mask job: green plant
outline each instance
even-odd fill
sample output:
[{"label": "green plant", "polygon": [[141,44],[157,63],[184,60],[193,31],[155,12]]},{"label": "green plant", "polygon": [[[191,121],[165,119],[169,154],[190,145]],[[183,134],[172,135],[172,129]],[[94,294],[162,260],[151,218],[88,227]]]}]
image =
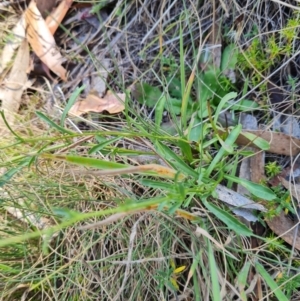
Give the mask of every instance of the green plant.
[{"label": "green plant", "polygon": [[268,203],[268,212],[264,213],[264,217],[267,219],[271,219],[281,214],[283,210],[287,215],[290,211],[290,213],[295,214],[295,210],[294,207],[292,203],[290,192],[282,188],[281,186],[276,186],[278,187],[272,187],[272,189],[277,197]]},{"label": "green plant", "polygon": [[276,161],[272,161],[274,162],[270,162],[266,163],[265,168],[266,173],[267,177],[271,178],[278,175],[281,172],[282,168]]},{"label": "green plant", "polygon": [[187,69],[182,61],[181,66],[181,73],[178,72],[178,66],[172,57],[168,59],[162,57],[162,65],[167,69],[165,90],[164,88],[163,92],[160,88],[144,83],[135,84],[134,95],[139,102],[149,107],[155,109],[155,122],[157,127],[160,127],[164,110],[168,111],[172,119],[176,119],[176,116],[180,116],[182,131],[184,130],[184,124],[190,119],[187,136],[190,140],[198,142],[201,135],[206,135],[201,122],[204,119],[215,113],[217,117],[222,109],[230,108],[233,111],[246,111],[255,109],[258,105],[254,102],[250,100],[244,99],[238,103],[234,102],[235,94],[230,92],[236,89],[229,78],[224,75],[225,71],[229,69],[234,71],[237,61],[238,52],[233,44],[229,44],[222,52],[221,64],[218,69],[211,63],[209,58],[205,57],[200,58],[201,64],[205,65],[205,70],[196,74],[191,74],[188,83],[184,85]]},{"label": "green plant", "polygon": [[300,24],[299,11],[295,11],[292,17],[286,21],[286,25],[278,32],[271,33],[267,38],[257,35],[253,37],[247,50],[240,52],[237,59],[239,68],[247,73],[251,72],[250,81],[252,86],[260,85],[260,89],[262,92],[266,90],[266,84],[261,84],[260,83],[265,75],[274,66],[278,64],[283,56],[291,56],[293,49],[293,41],[298,34]]},{"label": "green plant", "polygon": [[297,291],[299,289],[300,285],[300,275],[298,274],[293,276],[289,274],[286,272],[282,273],[281,273],[277,276],[276,281],[279,284],[277,285],[282,285],[282,290],[285,291],[287,298],[290,298],[293,292]]},{"label": "green plant", "polygon": [[171,259],[170,262],[170,268],[165,271],[158,271],[156,277],[158,279],[160,287],[162,288],[165,287],[170,288],[175,292],[179,290],[178,279],[182,273],[186,268],[185,266],[176,267],[175,263],[173,259]]}]

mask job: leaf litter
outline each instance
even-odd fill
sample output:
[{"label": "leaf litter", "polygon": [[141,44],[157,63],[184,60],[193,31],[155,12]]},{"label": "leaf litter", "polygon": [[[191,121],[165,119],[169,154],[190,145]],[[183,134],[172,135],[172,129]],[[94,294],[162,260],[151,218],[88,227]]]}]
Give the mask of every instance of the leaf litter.
[{"label": "leaf litter", "polygon": [[122,112],[125,108],[125,100],[126,94],[120,93],[115,94],[109,90],[106,95],[102,98],[97,96],[98,95],[90,94],[82,101],[77,101],[72,107],[69,112],[70,115],[79,116],[89,112],[97,112],[99,113],[105,111],[109,112],[111,114]]},{"label": "leaf litter", "polygon": [[[0,89],[0,98],[2,101],[1,107],[4,111],[6,115],[6,118],[9,123],[14,123],[14,116],[18,111],[20,106],[21,100],[24,90],[28,88],[30,85],[28,81],[28,77],[26,72],[29,65],[29,47],[27,41],[24,39],[19,48],[18,52],[11,70],[6,80],[4,80]],[[1,121],[1,130],[7,129],[2,120]]]},{"label": "leaf litter", "polygon": [[47,67],[57,75],[64,81],[67,79],[66,74],[66,69],[61,65],[63,61],[63,57],[62,56],[57,48],[53,35],[49,29],[44,19],[38,9],[35,1],[31,1],[25,13],[26,29],[26,36],[35,53]]}]

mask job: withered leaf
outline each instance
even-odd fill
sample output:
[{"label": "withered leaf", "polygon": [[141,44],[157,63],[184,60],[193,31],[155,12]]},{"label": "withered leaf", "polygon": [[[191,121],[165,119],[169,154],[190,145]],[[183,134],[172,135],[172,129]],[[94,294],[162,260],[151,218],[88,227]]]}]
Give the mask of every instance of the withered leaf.
[{"label": "withered leaf", "polygon": [[63,19],[68,11],[72,4],[73,0],[63,0],[55,10],[51,12],[51,13],[46,19],[46,23],[52,35],[55,33],[58,27],[61,23]]},{"label": "withered leaf", "polygon": [[20,46],[11,71],[8,77],[4,82],[4,87],[0,89],[0,99],[2,100],[2,104],[1,109],[8,113],[6,116],[9,122],[13,122],[13,113],[17,113],[20,105],[23,92],[27,87],[27,76],[26,71],[28,67],[29,63],[29,47],[27,42],[25,39]]},{"label": "withered leaf", "polygon": [[[265,130],[248,130],[242,132],[237,139],[236,143],[241,146],[251,146],[257,148],[255,144],[243,135],[243,133],[250,133],[265,140],[270,144],[270,148],[266,152],[278,154],[282,155],[293,156],[297,155],[300,151],[300,139],[278,132],[276,132]],[[225,133],[224,131],[220,131],[221,133]]]},{"label": "withered leaf", "polygon": [[85,99],[74,104],[70,110],[68,114],[79,116],[85,113],[92,112],[101,112],[106,111],[112,114],[122,112],[125,108],[125,99],[126,95],[122,93],[113,94],[112,92],[107,92],[107,94],[102,98],[93,94],[89,94]]},{"label": "withered leaf", "polygon": [[[297,227],[298,222],[296,221],[291,220],[283,211],[279,216],[275,217],[271,220],[267,220],[266,222],[273,232],[279,236],[285,241],[292,246],[294,242],[295,244],[295,248],[300,251],[300,230],[296,233],[297,229],[298,225]],[[294,237],[297,233],[297,235],[294,241]]]},{"label": "withered leaf", "polygon": [[27,29],[26,36],[35,53],[47,67],[62,79],[66,81],[66,70],[61,66],[62,61],[62,57],[58,50],[56,46],[55,41],[46,23],[38,9],[35,1],[32,1],[25,12],[25,18]]}]

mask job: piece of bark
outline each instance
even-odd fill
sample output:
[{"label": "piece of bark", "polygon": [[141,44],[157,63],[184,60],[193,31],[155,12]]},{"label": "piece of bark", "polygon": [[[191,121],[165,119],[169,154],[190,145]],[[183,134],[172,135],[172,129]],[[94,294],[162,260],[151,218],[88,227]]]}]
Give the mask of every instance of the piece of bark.
[{"label": "piece of bark", "polygon": [[[298,139],[282,133],[263,130],[251,131],[248,130],[244,132],[251,133],[262,138],[267,141],[270,145],[270,149],[265,152],[283,155],[292,156],[296,156],[300,151],[300,139]],[[237,145],[251,146],[256,147],[254,143],[241,134],[240,134],[236,141]]]},{"label": "piece of bark", "polygon": [[290,245],[294,245],[297,250],[300,250],[300,231],[298,231],[295,240],[294,239],[297,229],[299,221],[294,221],[287,216],[283,211],[279,216],[272,218],[272,220],[266,220],[266,222],[272,231],[279,236]]}]

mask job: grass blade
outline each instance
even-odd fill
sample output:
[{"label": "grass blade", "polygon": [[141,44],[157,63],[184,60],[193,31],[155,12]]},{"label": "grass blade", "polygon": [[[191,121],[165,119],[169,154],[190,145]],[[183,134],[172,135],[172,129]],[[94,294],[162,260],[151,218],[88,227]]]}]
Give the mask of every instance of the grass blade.
[{"label": "grass blade", "polygon": [[[227,153],[224,147],[221,147],[219,151],[210,164],[206,172],[206,177],[209,177],[212,172],[216,166],[218,162],[222,160],[223,156]],[[228,146],[232,146],[234,144],[242,129],[242,125],[240,124],[235,127],[232,130],[226,139],[224,143],[228,145]]]},{"label": "grass blade", "polygon": [[203,199],[202,201],[206,208],[218,218],[222,221],[227,225],[229,229],[234,230],[237,234],[245,236],[250,236],[252,235],[252,231],[250,229],[240,222],[237,219],[227,212],[208,202],[207,200]]},{"label": "grass blade", "polygon": [[85,86],[80,86],[82,87],[77,87],[75,91],[71,94],[70,98],[66,105],[64,110],[63,111],[61,118],[60,125],[62,127],[64,127],[65,120],[67,115],[69,111],[76,101],[81,92],[85,89]]},{"label": "grass blade", "polygon": [[167,160],[168,160],[171,165],[184,173],[195,178],[198,178],[198,173],[190,167],[178,156],[170,149],[169,148],[158,141],[156,141],[155,145],[156,145],[158,152]]},{"label": "grass blade", "polygon": [[224,175],[225,178],[241,185],[244,187],[251,193],[257,197],[258,197],[265,200],[270,201],[276,198],[276,194],[269,188],[252,182],[244,179],[228,175]]},{"label": "grass blade", "polygon": [[289,301],[289,300],[286,296],[281,290],[277,284],[269,274],[264,268],[261,264],[257,263],[256,262],[255,267],[256,269],[268,285],[270,287],[272,291],[280,301]]},{"label": "grass blade", "polygon": [[65,129],[62,127],[58,125],[47,117],[47,116],[42,113],[38,111],[36,111],[36,115],[43,121],[47,123],[49,126],[55,129],[64,134],[73,134],[73,132]]},{"label": "grass blade", "polygon": [[218,268],[215,259],[214,252],[212,248],[212,246],[209,240],[207,238],[208,250],[208,255],[210,270],[211,279],[212,287],[212,291],[213,301],[217,301],[221,300],[220,289],[220,287],[218,279],[218,273],[217,275]]}]

